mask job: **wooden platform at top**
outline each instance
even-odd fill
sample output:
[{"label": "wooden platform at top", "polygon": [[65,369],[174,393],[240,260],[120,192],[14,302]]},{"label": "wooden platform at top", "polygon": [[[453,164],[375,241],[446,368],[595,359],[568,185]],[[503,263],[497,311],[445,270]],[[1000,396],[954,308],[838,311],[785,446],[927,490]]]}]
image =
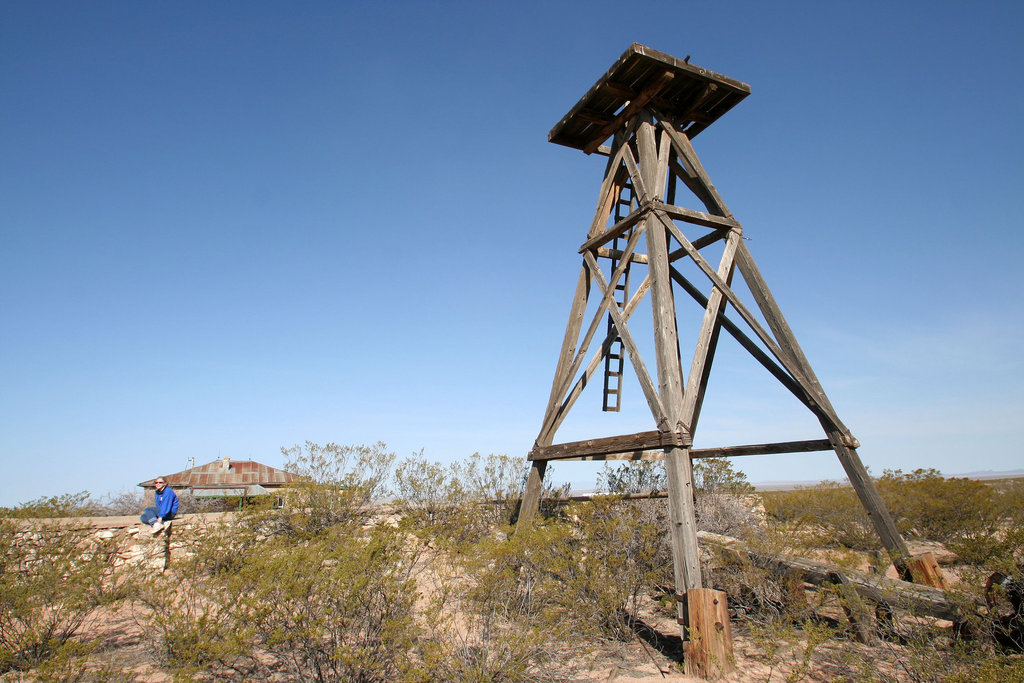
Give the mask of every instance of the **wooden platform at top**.
[{"label": "wooden platform at top", "polygon": [[550,142],[583,150],[601,143],[615,131],[607,129],[631,102],[643,97],[678,125],[691,139],[750,94],[750,85],[689,63],[635,42],[558,123],[547,136]]}]

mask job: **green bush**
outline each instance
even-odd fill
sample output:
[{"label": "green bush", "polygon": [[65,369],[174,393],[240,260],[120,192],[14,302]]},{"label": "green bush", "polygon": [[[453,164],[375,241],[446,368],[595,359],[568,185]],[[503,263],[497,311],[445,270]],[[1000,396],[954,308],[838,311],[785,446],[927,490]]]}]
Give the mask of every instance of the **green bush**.
[{"label": "green bush", "polygon": [[112,558],[111,549],[88,542],[79,535],[57,524],[44,523],[28,524],[0,519],[0,673],[14,669],[24,671],[50,660],[80,656],[86,644],[74,640],[95,610],[116,597],[105,580]]}]

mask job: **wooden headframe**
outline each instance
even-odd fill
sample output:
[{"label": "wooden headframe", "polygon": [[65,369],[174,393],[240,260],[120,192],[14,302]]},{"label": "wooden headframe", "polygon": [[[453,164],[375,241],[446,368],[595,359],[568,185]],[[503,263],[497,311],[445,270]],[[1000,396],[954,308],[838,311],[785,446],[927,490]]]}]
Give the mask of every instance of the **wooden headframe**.
[{"label": "wooden headframe", "polygon": [[[712,183],[695,152],[690,140],[750,93],[748,85],[634,43],[548,135],[552,142],[609,156],[595,214],[579,251],[583,261],[541,428],[528,458],[532,464],[517,524],[528,524],[538,509],[547,462],[558,460],[665,459],[677,593],[702,586],[693,501],[692,458],[834,450],[897,568],[906,575],[907,548],[856,452],[859,444],[834,410],[742,238],[743,230]],[[694,450],[692,446],[719,338],[723,330],[816,416],[826,438]],[[644,432],[555,444],[555,434],[615,344],[621,344],[652,414],[655,428]],[[676,292],[690,296],[704,312],[688,370],[684,375],[676,314]],[[632,329],[637,306],[649,295],[652,312],[655,365],[652,372],[641,355]],[[619,284],[628,268],[646,268],[646,275],[627,297]],[[676,195],[684,187],[706,208],[703,212],[678,205]],[[741,300],[732,284],[737,271],[751,294],[752,306]],[[707,247],[720,243],[721,256],[716,267],[706,259]],[[700,273],[691,281],[679,267],[682,260],[690,260]],[[616,220],[615,206],[627,204],[630,212]],[[587,321],[588,305],[596,301],[596,313]],[[601,328],[606,315],[611,324]]]}]

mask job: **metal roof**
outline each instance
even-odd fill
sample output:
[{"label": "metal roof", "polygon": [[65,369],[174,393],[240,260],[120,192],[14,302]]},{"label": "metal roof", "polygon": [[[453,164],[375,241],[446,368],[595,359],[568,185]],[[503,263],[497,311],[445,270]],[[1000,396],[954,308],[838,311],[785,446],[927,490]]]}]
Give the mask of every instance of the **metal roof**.
[{"label": "metal roof", "polygon": [[[164,479],[171,488],[213,489],[236,488],[243,488],[253,485],[265,487],[278,487],[300,480],[301,476],[253,461],[232,461],[227,457],[213,462],[165,476]],[[155,478],[138,483],[139,487],[154,488]]]}]

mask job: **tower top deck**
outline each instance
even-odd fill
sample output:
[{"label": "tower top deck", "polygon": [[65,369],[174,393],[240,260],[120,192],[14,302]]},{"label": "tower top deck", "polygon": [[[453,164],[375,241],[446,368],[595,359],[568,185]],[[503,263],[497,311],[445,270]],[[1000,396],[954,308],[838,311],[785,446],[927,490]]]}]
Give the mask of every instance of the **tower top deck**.
[{"label": "tower top deck", "polygon": [[750,85],[689,63],[635,42],[549,132],[548,141],[591,153],[623,124],[639,108],[649,103],[683,130],[691,139],[750,94]]}]

